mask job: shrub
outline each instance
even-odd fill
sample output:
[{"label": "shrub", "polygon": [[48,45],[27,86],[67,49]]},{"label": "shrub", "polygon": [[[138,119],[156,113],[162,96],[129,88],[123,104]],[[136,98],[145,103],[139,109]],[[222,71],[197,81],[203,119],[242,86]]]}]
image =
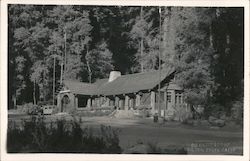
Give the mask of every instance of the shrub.
[{"label": "shrub", "polygon": [[[16,124],[9,125],[7,136],[7,151],[10,152],[67,152],[90,153],[115,153],[113,154],[121,153],[121,149],[119,143],[118,131],[106,126],[101,126],[98,135],[94,135],[93,129],[89,128],[81,128],[80,123],[75,120],[68,122],[65,120],[58,120],[55,122],[46,123],[42,117],[33,117],[29,120],[23,121],[23,125],[21,129],[14,125]],[[98,131],[95,132],[98,133]]]},{"label": "shrub", "polygon": [[206,120],[207,118],[208,120],[209,116],[217,117],[215,118],[220,118],[221,116],[226,114],[224,106],[223,106],[219,104],[211,104],[207,105],[204,112]]},{"label": "shrub", "polygon": [[237,101],[233,102],[231,110],[231,118],[239,124],[243,124],[243,101],[241,100],[239,101]]},{"label": "shrub", "polygon": [[96,116],[107,116],[111,114],[114,110],[114,107],[113,106],[109,106],[107,107],[101,107],[97,108],[97,107],[89,109],[88,108],[78,109],[77,110],[73,109],[70,113],[75,116],[83,116],[87,117]]},{"label": "shrub", "polygon": [[176,121],[179,121],[184,122],[188,119],[192,117],[192,115],[191,111],[189,107],[184,105],[175,105],[177,106],[173,106],[174,110],[174,115],[173,119]]},{"label": "shrub", "polygon": [[26,103],[22,105],[17,105],[17,109],[19,112],[20,113],[26,113],[26,114],[35,107],[33,104],[34,103]]}]

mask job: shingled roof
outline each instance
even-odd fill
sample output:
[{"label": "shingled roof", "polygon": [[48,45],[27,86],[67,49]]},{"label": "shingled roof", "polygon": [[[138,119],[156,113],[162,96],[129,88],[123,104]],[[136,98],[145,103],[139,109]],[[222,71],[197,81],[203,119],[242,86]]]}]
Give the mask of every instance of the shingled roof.
[{"label": "shingled roof", "polygon": [[[117,95],[122,94],[133,93],[145,90],[150,90],[158,86],[159,80],[159,73],[158,69],[153,71],[133,74],[123,75],[111,82],[108,82],[108,79],[102,79],[98,80],[94,83],[86,83],[71,81],[64,81],[64,83],[72,93],[84,95]],[[172,68],[166,68],[162,70],[161,71],[161,81],[165,80],[165,79],[173,73],[174,73],[174,69]]]},{"label": "shingled roof", "polygon": [[97,86],[93,84],[80,82],[70,80],[66,80],[65,79],[64,84],[71,92],[75,94],[88,95],[96,95],[98,94],[98,90]]}]

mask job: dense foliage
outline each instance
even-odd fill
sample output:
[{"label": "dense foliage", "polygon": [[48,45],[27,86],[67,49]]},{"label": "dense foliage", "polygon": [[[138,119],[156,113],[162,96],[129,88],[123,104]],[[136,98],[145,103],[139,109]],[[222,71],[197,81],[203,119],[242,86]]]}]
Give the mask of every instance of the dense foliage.
[{"label": "dense foliage", "polygon": [[175,81],[184,88],[187,102],[193,105],[206,105],[208,112],[210,105],[217,104],[230,114],[232,106],[236,107],[234,102],[242,102],[243,95],[244,51],[244,29],[243,16],[244,10],[240,8],[170,7],[140,6],[136,7],[106,6],[82,6],[18,5],[9,5],[8,12],[9,28],[8,32],[9,64],[9,109],[15,104],[21,104],[26,102],[45,101],[52,98],[53,60],[56,59],[55,68],[57,88],[61,78],[61,71],[63,71],[63,79],[75,79],[87,82],[92,82],[99,78],[107,77],[111,70],[119,70],[124,74],[147,71],[157,69],[160,61],[163,67],[168,66],[174,66],[177,70]]},{"label": "dense foliage", "polygon": [[7,151],[10,152],[60,152],[99,153],[115,153],[113,154],[121,153],[121,149],[119,145],[119,140],[117,131],[108,126],[101,126],[100,129],[95,130],[90,128],[81,128],[81,123],[77,121],[68,122],[65,120],[58,120],[55,122],[46,123],[42,118],[38,118],[34,117],[30,120],[23,121],[23,128],[20,128],[14,124],[10,122],[7,137]]}]

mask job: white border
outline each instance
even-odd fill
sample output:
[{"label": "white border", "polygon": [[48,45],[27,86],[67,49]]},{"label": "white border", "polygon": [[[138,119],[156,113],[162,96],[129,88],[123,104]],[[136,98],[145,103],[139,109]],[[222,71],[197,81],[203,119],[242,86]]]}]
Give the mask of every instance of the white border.
[{"label": "white border", "polygon": [[[186,0],[173,1],[159,0],[86,0],[82,1],[78,0],[43,0],[39,1],[25,0],[2,0],[1,3],[1,42],[0,46],[1,51],[0,58],[0,89],[1,127],[1,160],[6,161],[14,161],[18,160],[33,161],[33,160],[42,161],[48,160],[55,161],[55,160],[66,161],[73,160],[78,161],[82,160],[86,161],[99,160],[105,161],[116,160],[124,161],[131,160],[139,160],[148,161],[155,160],[159,161],[172,160],[178,161],[183,160],[190,160],[195,161],[199,160],[216,161],[233,160],[231,161],[242,160],[246,161],[249,160],[249,95],[250,97],[249,88],[249,75],[250,77],[249,68],[249,20],[249,0],[210,0],[212,1],[204,0],[192,0],[194,1]],[[244,54],[244,93],[244,129],[243,156],[225,155],[226,156],[220,155],[140,155],[122,154],[110,155],[104,154],[100,155],[94,154],[7,154],[6,151],[7,115],[7,28],[8,24],[7,19],[7,4],[45,4],[64,5],[68,4],[89,5],[108,5],[137,6],[143,5],[148,6],[184,6],[217,7],[245,7],[244,11],[245,21],[245,29],[244,33],[245,37]]]}]

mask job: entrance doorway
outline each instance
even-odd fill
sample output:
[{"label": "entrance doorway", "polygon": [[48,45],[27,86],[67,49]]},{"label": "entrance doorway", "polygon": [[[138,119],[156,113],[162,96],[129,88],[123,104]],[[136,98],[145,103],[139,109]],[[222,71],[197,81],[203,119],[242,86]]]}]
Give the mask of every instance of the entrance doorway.
[{"label": "entrance doorway", "polygon": [[70,102],[70,100],[68,96],[66,95],[64,95],[61,101],[61,112],[65,112],[65,110],[68,106]]}]

